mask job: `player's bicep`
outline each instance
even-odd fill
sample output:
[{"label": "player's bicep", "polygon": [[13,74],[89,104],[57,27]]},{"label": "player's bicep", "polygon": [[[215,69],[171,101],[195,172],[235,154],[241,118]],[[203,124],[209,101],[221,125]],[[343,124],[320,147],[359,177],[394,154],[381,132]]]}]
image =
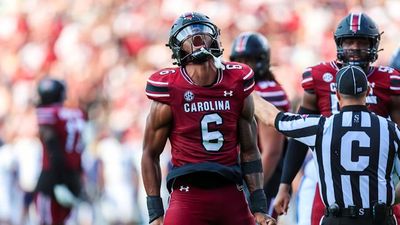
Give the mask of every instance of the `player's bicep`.
[{"label": "player's bicep", "polygon": [[163,150],[169,135],[172,118],[172,112],[170,106],[159,102],[153,101],[146,122],[144,137],[143,148],[145,154],[149,154],[153,157],[157,157],[161,154]]}]

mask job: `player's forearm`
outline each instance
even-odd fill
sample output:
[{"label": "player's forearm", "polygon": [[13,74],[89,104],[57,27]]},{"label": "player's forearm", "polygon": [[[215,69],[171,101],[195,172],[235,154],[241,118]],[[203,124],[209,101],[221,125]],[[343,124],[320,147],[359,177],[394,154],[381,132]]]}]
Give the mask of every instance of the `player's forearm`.
[{"label": "player's forearm", "polygon": [[248,121],[242,118],[239,122],[239,126],[240,148],[241,146],[240,157],[242,170],[244,177],[244,179],[248,187],[250,192],[259,189],[263,187],[263,171],[262,167],[261,156],[257,144],[257,125],[255,119]]},{"label": "player's forearm", "polygon": [[262,189],[263,185],[263,178],[261,158],[259,150],[257,144],[257,125],[256,121],[254,117],[254,107],[253,102],[251,97],[246,99],[243,109],[242,114],[239,120],[238,127],[239,134],[240,152],[241,167],[244,178],[250,192],[250,208],[253,214],[257,212],[263,213],[267,213],[266,204],[266,197]]},{"label": "player's forearm", "polygon": [[164,146],[166,138],[162,138],[154,139],[154,137],[166,137],[165,133],[167,129],[159,129],[157,133],[161,135],[152,135],[154,130],[147,129],[145,133],[143,153],[141,162],[142,174],[143,181],[147,196],[146,199],[147,203],[147,207],[149,215],[149,221],[150,223],[164,215],[164,209],[162,200],[160,196],[161,178],[162,177],[160,165],[160,155]]},{"label": "player's forearm", "polygon": [[264,188],[263,187],[263,171],[261,157],[257,147],[255,146],[254,150],[246,150],[242,148],[241,151],[241,165],[243,176],[250,193],[254,191],[255,190]]},{"label": "player's forearm", "polygon": [[161,170],[159,162],[159,158],[154,158],[148,155],[144,152],[142,158],[141,164],[142,170],[142,176],[145,189],[148,196],[160,196],[161,178]]},{"label": "player's forearm", "polygon": [[258,212],[263,213],[267,213],[266,204],[267,206],[266,198],[265,194],[263,190],[263,177],[261,160],[259,154],[257,158],[258,151],[250,155],[245,154],[241,159],[241,166],[243,175],[247,186],[250,193],[250,199],[249,203],[250,209],[253,214]]},{"label": "player's forearm", "polygon": [[255,190],[262,189],[263,187],[263,173],[254,173],[252,174],[244,175],[244,179],[248,188],[250,193],[254,192]]}]

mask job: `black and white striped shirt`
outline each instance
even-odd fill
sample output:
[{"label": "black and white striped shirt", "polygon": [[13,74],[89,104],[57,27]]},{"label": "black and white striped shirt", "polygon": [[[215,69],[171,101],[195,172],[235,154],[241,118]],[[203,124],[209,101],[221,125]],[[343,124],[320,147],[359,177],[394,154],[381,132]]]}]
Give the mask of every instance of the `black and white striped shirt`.
[{"label": "black and white striped shirt", "polygon": [[284,134],[306,144],[313,150],[313,157],[319,176],[319,186],[323,201],[326,206],[336,203],[341,207],[356,206],[362,208],[370,208],[375,202],[380,201],[392,205],[394,201],[394,185],[392,179],[392,173],[395,168],[394,164],[399,164],[399,155],[400,131],[396,124],[384,118],[369,112],[365,106],[346,106],[339,113],[326,118],[319,115],[304,115],[285,113],[279,113],[275,121],[275,128]]}]

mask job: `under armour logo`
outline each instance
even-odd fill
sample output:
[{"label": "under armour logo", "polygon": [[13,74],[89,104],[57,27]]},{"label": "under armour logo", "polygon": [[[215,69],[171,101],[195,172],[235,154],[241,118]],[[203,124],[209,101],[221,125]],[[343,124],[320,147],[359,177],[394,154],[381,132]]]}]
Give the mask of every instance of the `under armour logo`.
[{"label": "under armour logo", "polygon": [[189,192],[189,186],[180,186],[179,190],[182,192],[182,191]]},{"label": "under armour logo", "polygon": [[232,90],[230,91],[224,91],[224,95],[225,97],[228,96],[233,96],[233,91]]}]

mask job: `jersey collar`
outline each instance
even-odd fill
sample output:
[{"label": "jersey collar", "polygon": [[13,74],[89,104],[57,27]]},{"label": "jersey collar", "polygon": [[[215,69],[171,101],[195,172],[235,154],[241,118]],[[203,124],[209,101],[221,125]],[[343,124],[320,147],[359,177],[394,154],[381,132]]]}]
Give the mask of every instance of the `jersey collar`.
[{"label": "jersey collar", "polygon": [[[183,67],[180,68],[181,72],[181,73],[183,77],[186,81],[192,85],[194,85],[198,86],[192,79],[188,74],[185,68]],[[210,87],[220,83],[222,81],[223,75],[223,71],[221,69],[217,69],[217,78],[215,82],[211,85],[210,86]]]},{"label": "jersey collar", "polygon": [[350,111],[369,111],[366,105],[347,105],[349,106],[344,106],[341,110],[341,112]]}]

